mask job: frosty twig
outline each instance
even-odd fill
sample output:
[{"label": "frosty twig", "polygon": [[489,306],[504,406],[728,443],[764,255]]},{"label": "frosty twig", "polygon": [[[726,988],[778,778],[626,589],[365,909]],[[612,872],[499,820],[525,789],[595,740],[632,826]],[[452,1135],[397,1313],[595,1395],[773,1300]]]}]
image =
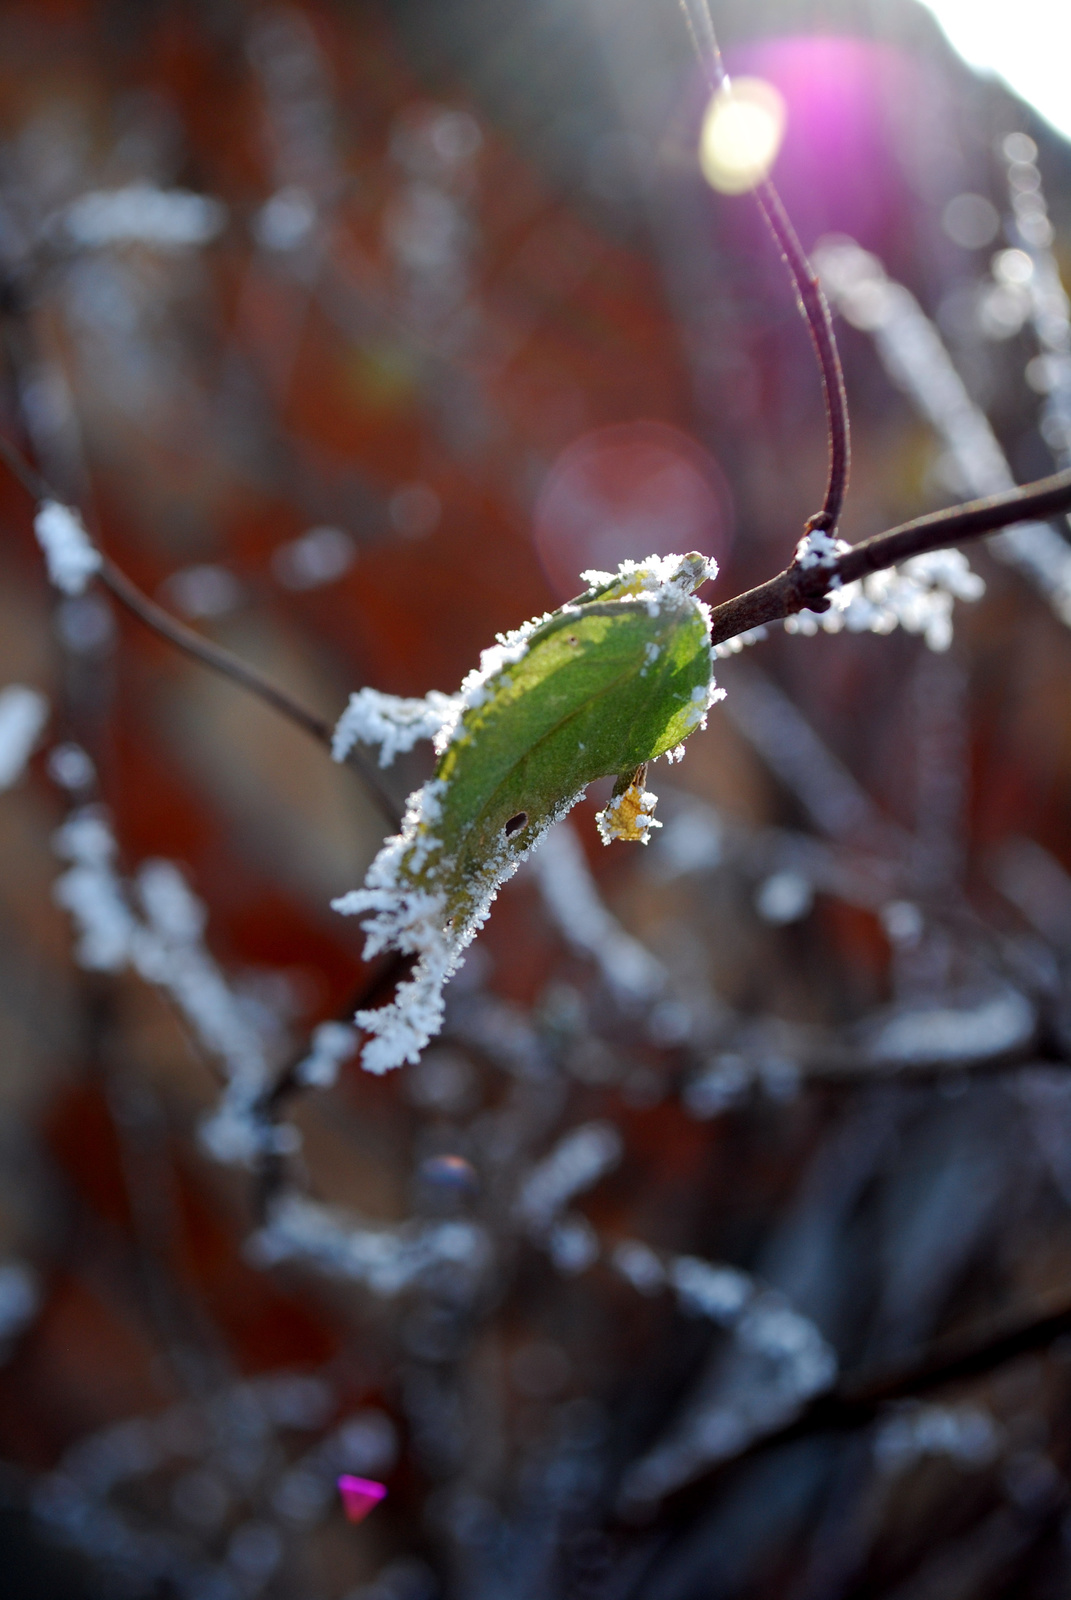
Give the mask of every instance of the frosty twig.
[{"label": "frosty twig", "polygon": [[711,609],[711,642],[715,646],[759,626],[789,617],[805,609],[823,611],[828,596],[839,588],[916,556],[954,546],[1028,519],[1044,519],[1071,509],[1071,469],[1028,485],[923,516],[830,555],[827,561],[808,566],[795,561],[773,579]]}]

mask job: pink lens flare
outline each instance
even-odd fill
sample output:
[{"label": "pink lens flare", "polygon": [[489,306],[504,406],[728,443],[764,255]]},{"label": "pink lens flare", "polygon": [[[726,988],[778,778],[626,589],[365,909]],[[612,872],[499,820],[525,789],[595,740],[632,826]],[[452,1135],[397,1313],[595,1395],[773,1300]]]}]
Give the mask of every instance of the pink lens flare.
[{"label": "pink lens flare", "polygon": [[346,1518],[355,1524],[363,1521],[388,1492],[385,1485],[377,1481],[351,1475],[345,1474],[336,1479]]},{"label": "pink lens flare", "polygon": [[728,483],[714,458],[690,436],[663,422],[640,420],[598,427],[575,440],[557,457],[540,490],[534,514],[534,541],[546,575],[560,599],[568,599],[580,591],[579,572],[591,568],[614,571],[622,559],[695,551],[724,560],[731,540],[732,506]]}]

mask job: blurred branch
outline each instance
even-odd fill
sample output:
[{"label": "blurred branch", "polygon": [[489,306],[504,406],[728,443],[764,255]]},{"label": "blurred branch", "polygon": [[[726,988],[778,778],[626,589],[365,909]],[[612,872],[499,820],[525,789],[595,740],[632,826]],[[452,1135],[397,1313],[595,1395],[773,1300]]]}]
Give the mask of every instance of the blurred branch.
[{"label": "blurred branch", "polygon": [[780,620],[805,609],[826,611],[831,591],[915,556],[961,544],[1022,521],[1047,518],[1071,509],[1071,469],[1025,486],[933,513],[867,539],[823,563],[806,568],[794,562],[774,578],[712,609],[711,644],[717,645],[759,626]]},{"label": "blurred branch", "polygon": [[[230,651],[181,622],[143,592],[110,557],[101,551],[101,566],[97,576],[114,598],[153,632],[195,660],[253,694],[331,751],[333,725],[314,713]],[[63,499],[8,439],[0,435],[0,457],[34,500]],[[348,757],[391,827],[397,827],[401,821],[394,800],[383,787],[373,766],[356,750]]]},{"label": "blurred branch", "polygon": [[957,1383],[983,1377],[1018,1358],[1043,1351],[1071,1332],[1071,1300],[1053,1298],[1048,1305],[1025,1320],[999,1319],[968,1336],[939,1341],[914,1362],[872,1377],[847,1378],[806,1405],[791,1422],[752,1441],[743,1451],[717,1464],[712,1470],[720,1471],[770,1448],[818,1433],[847,1431],[869,1425],[887,1405],[910,1400]]}]

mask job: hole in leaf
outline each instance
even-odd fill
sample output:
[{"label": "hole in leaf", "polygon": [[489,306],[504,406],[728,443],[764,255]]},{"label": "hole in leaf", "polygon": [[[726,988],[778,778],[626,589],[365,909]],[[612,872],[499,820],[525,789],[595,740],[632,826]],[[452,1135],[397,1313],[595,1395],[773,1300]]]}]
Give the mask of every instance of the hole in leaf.
[{"label": "hole in leaf", "polygon": [[504,825],[504,834],[508,838],[513,836],[526,826],[528,819],[528,814],[523,810],[508,819]]}]

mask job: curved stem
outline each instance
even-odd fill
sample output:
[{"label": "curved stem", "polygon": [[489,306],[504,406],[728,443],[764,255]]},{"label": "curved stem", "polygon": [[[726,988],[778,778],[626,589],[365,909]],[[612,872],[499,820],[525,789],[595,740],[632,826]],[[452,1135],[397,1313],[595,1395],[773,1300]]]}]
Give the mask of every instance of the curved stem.
[{"label": "curved stem", "polygon": [[[806,531],[833,531],[838,524],[848,484],[850,461],[850,436],[847,401],[842,368],[828,303],[773,182],[764,180],[754,191],[755,202],[777,243],[796,290],[798,304],[808,328],[817,357],[826,410],[829,445],[829,475],[822,509],[806,521]],[[696,57],[714,92],[730,87],[706,0],[679,0]]]},{"label": "curved stem", "polygon": [[768,179],[755,192],[756,201],[780,248],[796,289],[800,308],[808,327],[818,362],[826,410],[829,445],[829,475],[822,509],[808,520],[805,529],[833,532],[838,524],[847,489],[850,466],[850,434],[846,390],[829,305],[775,187]]}]

